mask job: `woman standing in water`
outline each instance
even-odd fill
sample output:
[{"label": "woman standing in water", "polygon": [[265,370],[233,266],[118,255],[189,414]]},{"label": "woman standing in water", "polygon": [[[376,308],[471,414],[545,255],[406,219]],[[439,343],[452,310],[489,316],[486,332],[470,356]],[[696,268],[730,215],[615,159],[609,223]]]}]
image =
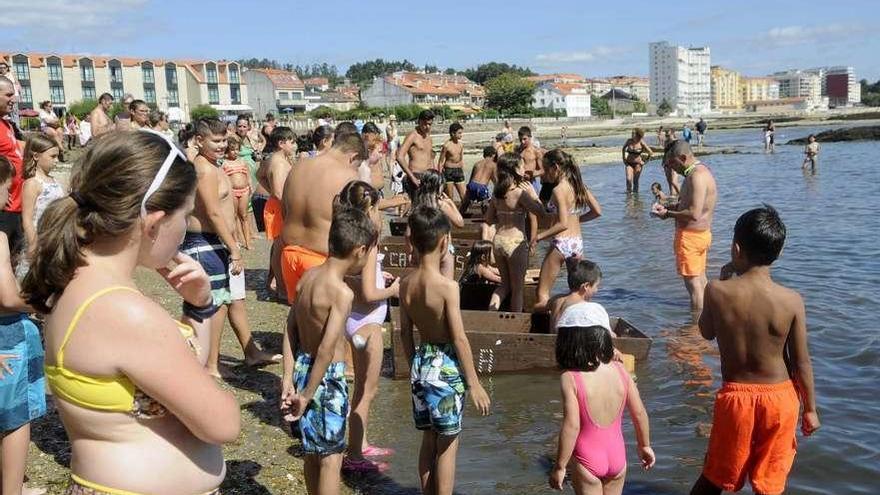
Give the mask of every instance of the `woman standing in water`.
[{"label": "woman standing in water", "polygon": [[644,141],[645,132],[640,128],[634,128],[631,138],[626,141],[622,149],[622,158],[625,165],[626,181],[626,193],[638,192],[639,188],[639,179],[646,160],[650,160],[653,153],[650,146]]},{"label": "woman standing in water", "polygon": [[[71,180],[71,194],[48,205],[38,231],[39,246],[22,288],[26,301],[45,315],[46,377],[72,448],[70,485],[65,493],[74,495],[159,493],[177,495],[217,493],[226,473],[221,444],[237,440],[240,428],[240,409],[231,393],[220,388],[204,369],[214,308],[208,276],[197,262],[177,250],[186,230],[186,218],[194,206],[196,172],[176,147],[156,133],[145,131],[108,133],[90,147]],[[158,304],[137,290],[133,276],[138,267],[156,270],[184,300],[182,321],[176,321]]]}]

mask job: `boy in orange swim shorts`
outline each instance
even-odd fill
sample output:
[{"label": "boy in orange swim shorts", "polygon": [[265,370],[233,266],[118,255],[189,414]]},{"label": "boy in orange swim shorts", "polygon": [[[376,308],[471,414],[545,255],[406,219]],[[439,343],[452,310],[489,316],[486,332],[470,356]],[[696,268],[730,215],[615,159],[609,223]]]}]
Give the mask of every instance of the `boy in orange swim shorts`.
[{"label": "boy in orange swim shorts", "polygon": [[816,405],[811,359],[808,351],[804,304],[799,293],[775,283],[771,278],[770,267],[781,251],[785,240],[785,226],[773,207],[766,206],[744,213],[736,223],[732,248],[732,260],[721,273],[737,275],[710,282],[705,291],[704,308],[699,320],[700,333],[708,340],[717,339],[720,355],[723,386],[716,396],[712,429],[702,474],[692,489],[691,494],[719,494],[723,491],[739,491],[748,477],[755,494],[782,494],[796,453],[796,428],[802,402],[801,431],[807,437],[820,427]]}]

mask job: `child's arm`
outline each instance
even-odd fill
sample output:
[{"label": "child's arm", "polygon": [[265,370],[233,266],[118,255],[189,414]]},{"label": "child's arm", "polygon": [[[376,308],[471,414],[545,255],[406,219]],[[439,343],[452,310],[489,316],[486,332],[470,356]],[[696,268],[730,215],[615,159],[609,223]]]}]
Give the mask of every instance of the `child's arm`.
[{"label": "child's arm", "polygon": [[808,347],[804,305],[801,298],[797,295],[797,307],[790,331],[787,347],[794,368],[793,372],[801,397],[803,404],[802,431],[805,436],[809,436],[820,428],[820,423],[815,398],[813,371]]},{"label": "child's arm", "polygon": [[704,291],[704,307],[699,319],[698,324],[700,332],[703,338],[710,341],[716,339],[716,331],[714,327],[713,309],[714,303],[714,284],[717,282],[710,281],[707,285]]},{"label": "child's arm", "polygon": [[572,206],[564,196],[560,190],[562,188],[558,187],[553,190],[553,196],[557,205],[556,220],[552,225],[532,238],[532,243],[535,244],[540,241],[554,236],[565,231],[568,227],[568,219]]},{"label": "child's arm", "polygon": [[448,141],[443,144],[440,150],[437,168],[441,173],[444,169],[447,158]]},{"label": "child's arm", "polygon": [[244,267],[238,244],[230,231],[223,214],[220,203],[219,194],[219,184],[213,166],[205,159],[198,160],[195,166],[197,173],[197,189],[196,200],[201,203],[203,210],[208,218],[210,226],[218,235],[230,253],[232,275],[236,275],[242,271]]},{"label": "child's arm", "polygon": [[292,421],[293,417],[289,413],[292,397],[295,391],[292,380],[295,362],[294,357],[297,346],[298,339],[295,313],[296,305],[293,305],[289,311],[286,328],[282,335],[282,360],[283,370],[281,380],[280,409],[282,410],[285,420]]},{"label": "child's arm", "polygon": [[490,266],[478,265],[476,271],[478,275],[484,279],[497,284],[501,284],[502,280],[498,269]]},{"label": "child's arm", "polygon": [[444,195],[440,197],[439,205],[441,210],[447,217],[452,225],[461,229],[464,225],[464,219],[452,200]]},{"label": "child's arm", "polygon": [[587,204],[589,208],[588,212],[584,214],[579,216],[579,222],[582,223],[588,222],[597,218],[601,216],[602,213],[600,204],[591,191],[588,187],[587,192]]},{"label": "child's arm", "polygon": [[395,208],[402,206],[409,203],[409,198],[405,195],[400,194],[394,196],[390,198],[382,198],[378,201],[377,206],[379,210],[383,210]]},{"label": "child's arm", "polygon": [[378,246],[373,246],[368,255],[367,261],[362,270],[361,275],[363,302],[370,303],[381,301],[397,296],[399,291],[399,279],[395,279],[394,283],[389,287],[381,289],[377,288],[376,271],[377,256]]},{"label": "child's arm", "polygon": [[451,282],[444,287],[445,312],[449,333],[461,366],[467,385],[470,389],[472,400],[482,416],[488,415],[490,403],[489,398],[479,381],[473,362],[472,352],[464,330],[460,307],[459,287],[457,283]]},{"label": "child's arm", "polygon": [[21,298],[19,289],[13,272],[7,238],[5,233],[0,232],[0,311],[6,312],[25,313],[32,313],[36,311]]},{"label": "child's arm", "polygon": [[37,243],[36,240],[36,229],[34,224],[35,206],[36,200],[41,188],[40,182],[34,178],[30,178],[25,181],[22,189],[21,204],[22,209],[21,222],[27,243],[29,253],[35,252]]},{"label": "child's arm", "polygon": [[643,468],[647,470],[652,468],[656,460],[654,452],[650,445],[649,419],[637,387],[635,383],[629,375],[624,371],[627,378],[627,408],[634,425],[638,446],[638,454],[642,462]]},{"label": "child's arm", "polygon": [[576,389],[573,383],[573,375],[567,372],[560,375],[560,382],[563,401],[563,420],[559,434],[556,461],[550,475],[550,487],[561,491],[567,466],[570,461],[580,428],[580,412]]},{"label": "child's arm", "polygon": [[413,324],[408,314],[407,305],[401,297],[400,306],[400,313],[401,341],[403,349],[407,362],[407,369],[411,368],[414,354]]}]

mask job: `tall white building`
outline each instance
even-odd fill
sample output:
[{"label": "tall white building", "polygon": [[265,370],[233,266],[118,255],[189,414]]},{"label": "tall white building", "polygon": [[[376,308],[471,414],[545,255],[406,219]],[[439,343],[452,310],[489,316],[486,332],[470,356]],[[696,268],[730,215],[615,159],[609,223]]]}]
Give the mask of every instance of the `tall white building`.
[{"label": "tall white building", "polygon": [[649,45],[650,83],[650,101],[658,106],[665,99],[676,113],[688,115],[699,115],[710,111],[711,101],[710,52],[709,47],[687,48],[671,45],[666,42],[656,42]]},{"label": "tall white building", "polygon": [[779,83],[779,98],[806,98],[810,100],[820,100],[822,96],[822,83],[825,70],[817,71],[791,70],[787,71],[774,73],[771,77]]}]

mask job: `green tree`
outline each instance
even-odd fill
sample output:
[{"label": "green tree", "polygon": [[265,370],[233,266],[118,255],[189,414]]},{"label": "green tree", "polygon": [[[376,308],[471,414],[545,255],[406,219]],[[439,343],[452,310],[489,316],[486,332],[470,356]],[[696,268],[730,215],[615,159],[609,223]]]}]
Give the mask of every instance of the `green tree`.
[{"label": "green tree", "polygon": [[520,67],[516,65],[510,65],[506,63],[492,62],[479,65],[475,68],[467,69],[461,72],[466,77],[471,80],[480,84],[485,84],[490,80],[504,74],[510,73],[525,77],[535,75],[533,71],[526,67]]},{"label": "green tree", "polygon": [[861,101],[866,106],[875,107],[880,106],[880,80],[872,84],[870,84],[865,78],[860,81],[861,89]]},{"label": "green tree", "polygon": [[535,85],[518,74],[512,73],[505,73],[491,79],[485,83],[486,95],[486,105],[507,114],[516,113],[526,113],[530,111]]},{"label": "green tree", "polygon": [[647,106],[645,102],[639,101],[634,101],[633,104],[633,109],[634,113],[645,113],[647,110]]},{"label": "green tree", "polygon": [[97,106],[98,102],[92,99],[88,99],[80,101],[74,102],[69,106],[68,112],[74,115],[77,119],[82,120]]},{"label": "green tree", "polygon": [[663,99],[659,106],[657,108],[657,115],[662,117],[667,115],[672,112],[672,108],[666,99]]},{"label": "green tree", "polygon": [[310,117],[317,119],[333,117],[335,115],[335,111],[329,107],[325,105],[321,105],[309,112]]},{"label": "green tree", "polygon": [[201,118],[215,118],[219,117],[219,112],[214,108],[209,105],[202,104],[194,107],[190,110],[190,116],[192,120],[197,120]]},{"label": "green tree", "polygon": [[591,95],[591,115],[598,117],[610,117],[613,113],[607,100],[599,96]]},{"label": "green tree", "polygon": [[361,85],[370,83],[374,78],[398,71],[416,71],[417,67],[406,59],[402,61],[386,61],[380,58],[378,59],[356,63],[350,66],[346,72],[346,77],[356,84]]}]

